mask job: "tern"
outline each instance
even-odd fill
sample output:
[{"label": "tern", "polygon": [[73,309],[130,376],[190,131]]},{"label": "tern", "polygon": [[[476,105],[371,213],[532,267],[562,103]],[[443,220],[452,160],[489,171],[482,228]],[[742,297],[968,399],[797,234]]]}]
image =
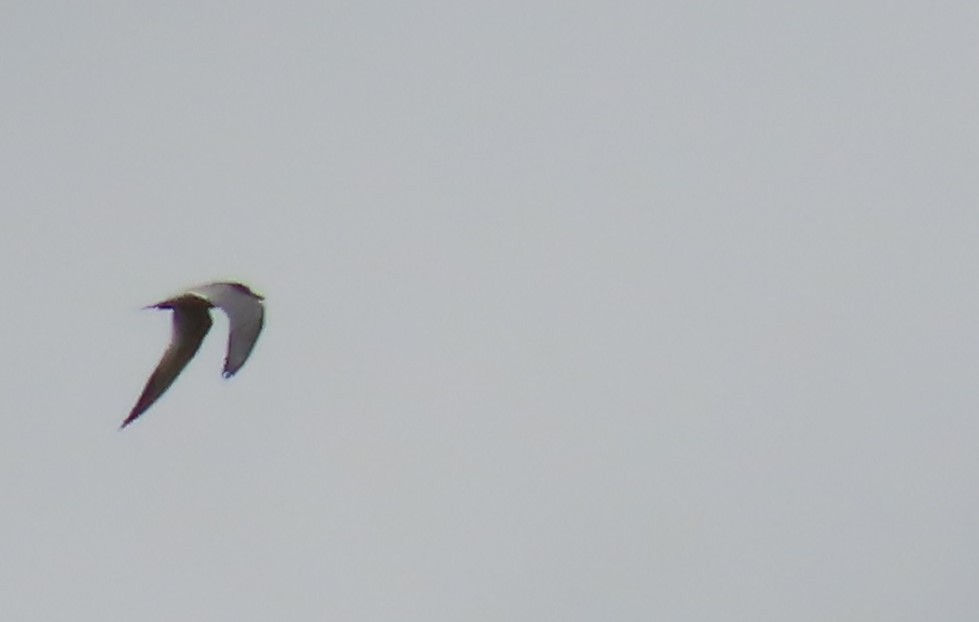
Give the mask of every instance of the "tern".
[{"label": "tern", "polygon": [[125,428],[144,413],[171,385],[200,347],[212,324],[210,309],[216,307],[221,309],[229,318],[229,341],[222,375],[227,379],[235,374],[247,360],[263,327],[264,309],[262,302],[264,298],[242,284],[234,282],[216,282],[191,288],[173,297],[147,307],[172,310],[173,318],[171,342],[155,370],[149,378],[137,402],[120,427]]}]

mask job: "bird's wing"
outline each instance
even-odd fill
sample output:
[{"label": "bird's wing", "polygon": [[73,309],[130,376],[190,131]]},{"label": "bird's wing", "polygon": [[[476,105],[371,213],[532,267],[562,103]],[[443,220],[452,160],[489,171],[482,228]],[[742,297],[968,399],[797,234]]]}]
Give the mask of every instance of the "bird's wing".
[{"label": "bird's wing", "polygon": [[213,283],[192,289],[188,292],[204,298],[213,305],[222,309],[229,318],[230,331],[227,352],[223,372],[225,378],[233,376],[242,366],[248,358],[263,327],[264,315],[263,298],[253,292],[245,286],[237,283]]},{"label": "bird's wing", "polygon": [[200,347],[205,336],[212,325],[207,302],[196,297],[188,296],[171,302],[173,313],[172,335],[171,342],[157,367],[148,380],[135,406],[121,426],[124,428],[146,411],[171,385]]}]

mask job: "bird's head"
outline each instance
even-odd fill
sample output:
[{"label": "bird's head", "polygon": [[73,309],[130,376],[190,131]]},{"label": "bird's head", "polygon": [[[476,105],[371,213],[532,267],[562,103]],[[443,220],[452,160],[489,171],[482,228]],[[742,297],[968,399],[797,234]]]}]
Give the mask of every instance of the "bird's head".
[{"label": "bird's head", "polygon": [[252,290],[247,286],[241,283],[235,282],[229,284],[235,289],[243,293],[247,294],[256,298],[259,300],[264,300],[265,297],[257,293]]}]

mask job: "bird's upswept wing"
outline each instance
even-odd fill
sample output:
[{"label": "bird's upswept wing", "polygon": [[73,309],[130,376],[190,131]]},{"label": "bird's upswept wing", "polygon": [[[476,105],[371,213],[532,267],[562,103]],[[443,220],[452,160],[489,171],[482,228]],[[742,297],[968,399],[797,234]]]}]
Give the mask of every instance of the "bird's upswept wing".
[{"label": "bird's upswept wing", "polygon": [[207,301],[195,296],[184,296],[161,304],[167,304],[173,311],[172,335],[170,344],[157,367],[148,380],[136,404],[129,415],[122,424],[123,428],[135,420],[153,404],[171,385],[200,347],[203,340],[212,325]]},{"label": "bird's upswept wing", "polygon": [[248,358],[263,327],[264,317],[263,297],[251,291],[248,287],[238,283],[230,283],[220,282],[193,288],[186,293],[201,297],[214,306],[219,308],[228,316],[230,329],[227,352],[223,372],[225,378],[233,376],[242,366]]}]

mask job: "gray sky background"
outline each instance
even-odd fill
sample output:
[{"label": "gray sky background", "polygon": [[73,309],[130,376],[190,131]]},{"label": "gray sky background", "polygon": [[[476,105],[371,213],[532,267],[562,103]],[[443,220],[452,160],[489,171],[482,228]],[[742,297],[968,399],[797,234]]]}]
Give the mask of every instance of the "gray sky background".
[{"label": "gray sky background", "polygon": [[[979,327],[976,36],[979,14],[972,2],[668,3],[646,2],[340,3],[6,3],[0,21],[1,161],[0,276],[5,287],[0,358],[0,603],[8,620],[724,620],[974,620],[979,607]],[[174,387],[134,427],[117,432],[169,339],[169,314],[139,309],[189,285],[218,278],[239,278],[268,296],[268,325],[249,363],[233,381],[221,380],[225,318]]]}]

